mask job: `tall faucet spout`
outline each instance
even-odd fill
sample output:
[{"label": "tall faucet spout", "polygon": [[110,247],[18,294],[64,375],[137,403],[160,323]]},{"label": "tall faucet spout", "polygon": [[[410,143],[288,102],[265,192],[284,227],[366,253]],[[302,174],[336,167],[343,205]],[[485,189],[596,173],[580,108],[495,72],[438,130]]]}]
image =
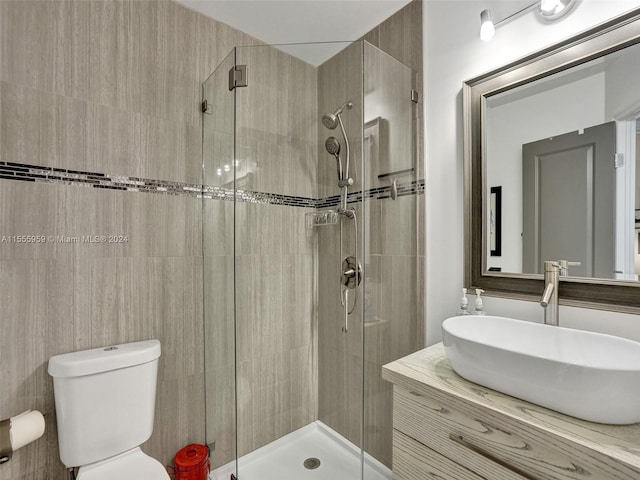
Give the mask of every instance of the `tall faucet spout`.
[{"label": "tall faucet spout", "polygon": [[559,326],[559,302],[558,298],[559,284],[559,277],[560,265],[558,262],[548,261],[544,261],[544,275],[545,287],[543,295],[539,304],[544,308],[544,323],[548,325]]},{"label": "tall faucet spout", "polygon": [[553,292],[555,287],[553,283],[548,283],[544,291],[542,298],[540,302],[540,305],[544,308],[548,307]]}]

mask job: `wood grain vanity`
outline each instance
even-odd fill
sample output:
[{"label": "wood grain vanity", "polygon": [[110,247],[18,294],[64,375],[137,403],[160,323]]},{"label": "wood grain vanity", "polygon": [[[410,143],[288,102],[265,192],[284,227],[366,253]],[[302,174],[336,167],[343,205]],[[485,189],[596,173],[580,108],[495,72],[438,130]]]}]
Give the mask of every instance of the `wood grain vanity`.
[{"label": "wood grain vanity", "polygon": [[393,480],[423,480],[433,478],[449,480],[563,480],[568,479],[601,480],[640,480],[640,424],[625,426],[604,425],[576,419],[503,394],[465,380],[452,370],[442,344],[437,344],[384,366],[382,377],[394,384],[393,427]]}]

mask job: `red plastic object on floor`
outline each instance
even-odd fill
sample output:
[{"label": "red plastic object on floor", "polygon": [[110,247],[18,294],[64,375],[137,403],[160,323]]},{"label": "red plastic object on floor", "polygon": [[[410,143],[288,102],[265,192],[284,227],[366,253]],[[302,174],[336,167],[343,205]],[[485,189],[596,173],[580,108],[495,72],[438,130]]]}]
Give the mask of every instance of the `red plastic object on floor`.
[{"label": "red plastic object on floor", "polygon": [[196,444],[192,444],[184,447],[174,456],[174,470],[175,480],[208,480],[210,469],[209,449],[206,445]]}]

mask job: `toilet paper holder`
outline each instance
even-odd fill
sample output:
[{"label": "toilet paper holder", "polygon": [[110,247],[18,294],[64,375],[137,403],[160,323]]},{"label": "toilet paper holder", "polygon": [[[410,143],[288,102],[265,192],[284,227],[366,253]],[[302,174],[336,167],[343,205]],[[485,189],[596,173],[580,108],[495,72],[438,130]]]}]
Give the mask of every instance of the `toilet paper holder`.
[{"label": "toilet paper holder", "polygon": [[11,459],[13,452],[11,444],[10,435],[11,419],[0,420],[0,464],[6,463]]},{"label": "toilet paper holder", "polygon": [[0,464],[4,464],[10,460],[14,452],[20,448],[40,438],[44,434],[45,428],[45,422],[44,415],[40,412],[36,410],[28,410],[18,415],[5,420],[0,420]]}]

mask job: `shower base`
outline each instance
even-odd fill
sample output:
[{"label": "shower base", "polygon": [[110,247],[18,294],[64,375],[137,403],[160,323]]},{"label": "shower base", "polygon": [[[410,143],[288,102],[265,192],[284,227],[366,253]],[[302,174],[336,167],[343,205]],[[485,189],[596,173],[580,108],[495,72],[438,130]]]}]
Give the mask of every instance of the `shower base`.
[{"label": "shower base", "polygon": [[[238,459],[239,480],[293,480],[302,479],[325,480],[360,480],[360,450],[355,445],[321,422],[317,421],[274,441]],[[366,453],[364,480],[391,480],[392,476],[391,470]],[[210,480],[230,480],[231,474],[235,472],[235,461],[210,472]],[[316,467],[310,469],[304,466],[307,460],[307,466]],[[315,459],[320,461],[318,467]]]}]

